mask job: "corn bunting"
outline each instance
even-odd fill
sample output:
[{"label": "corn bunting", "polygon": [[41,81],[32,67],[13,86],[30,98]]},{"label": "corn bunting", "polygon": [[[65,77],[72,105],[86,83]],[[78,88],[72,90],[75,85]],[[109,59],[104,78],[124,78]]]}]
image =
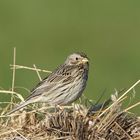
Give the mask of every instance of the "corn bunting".
[{"label": "corn bunting", "polygon": [[8,114],[8,115],[20,109],[29,104],[39,102],[44,102],[51,105],[66,105],[71,103],[78,99],[82,94],[84,89],[85,89],[88,77],[88,73],[89,65],[88,61],[89,61],[88,57],[83,53],[74,53],[70,55],[69,55],[65,61],[64,64],[61,65],[55,70],[47,77],[45,78],[39,83],[37,85],[31,92],[31,93],[24,102],[21,103],[11,111]]}]

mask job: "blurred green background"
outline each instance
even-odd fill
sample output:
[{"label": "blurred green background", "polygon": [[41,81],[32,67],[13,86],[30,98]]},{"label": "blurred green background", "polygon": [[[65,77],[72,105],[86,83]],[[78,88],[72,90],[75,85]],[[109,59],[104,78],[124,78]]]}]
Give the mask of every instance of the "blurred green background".
[{"label": "blurred green background", "polygon": [[[74,52],[81,51],[85,52],[90,57],[90,69],[88,85],[85,91],[85,96],[96,101],[106,88],[106,91],[103,100],[109,97],[110,94],[113,93],[115,88],[117,89],[128,88],[140,78],[140,1],[116,1],[108,0],[104,1],[84,0],[43,0],[39,1],[33,0],[13,0],[15,1],[7,0],[1,0],[0,3],[0,67],[1,65],[0,74],[0,87],[7,89],[11,88],[12,74],[9,65],[12,64],[13,54],[13,49],[15,46],[17,50],[16,63],[22,65],[32,67],[34,63],[38,68],[52,70],[62,63],[63,63],[67,55]],[[39,80],[35,72],[24,70],[16,70],[16,79],[15,86],[25,87],[31,90]],[[136,98],[131,102],[134,103],[140,101],[140,85],[135,88],[136,92]],[[8,94],[4,95],[0,94],[0,101],[6,100]],[[140,107],[136,107],[133,111],[140,114],[139,110]],[[25,92],[20,90],[22,95]],[[46,74],[42,74],[43,78]],[[132,98],[131,94],[129,98]],[[127,105],[129,104],[129,99]]]}]

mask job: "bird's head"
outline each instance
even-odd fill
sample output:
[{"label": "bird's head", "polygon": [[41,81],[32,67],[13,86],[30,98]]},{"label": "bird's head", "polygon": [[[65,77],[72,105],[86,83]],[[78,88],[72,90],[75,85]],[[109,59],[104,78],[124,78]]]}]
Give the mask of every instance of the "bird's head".
[{"label": "bird's head", "polygon": [[74,53],[70,55],[69,55],[66,60],[65,63],[65,64],[70,65],[84,65],[88,64],[89,60],[87,56],[85,55],[87,54],[81,53]]}]

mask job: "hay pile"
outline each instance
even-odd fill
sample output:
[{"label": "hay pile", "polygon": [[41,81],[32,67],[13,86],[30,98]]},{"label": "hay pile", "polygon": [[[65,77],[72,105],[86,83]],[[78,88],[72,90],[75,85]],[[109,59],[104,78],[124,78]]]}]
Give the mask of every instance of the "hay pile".
[{"label": "hay pile", "polygon": [[90,110],[86,106],[79,104],[74,104],[71,106],[63,108],[51,108],[43,105],[41,108],[37,106],[31,111],[24,109],[23,111],[19,111],[9,116],[5,116],[1,117],[0,124],[0,140],[54,140],[58,139],[65,140],[132,140],[132,139],[136,140],[140,140],[140,119],[133,115],[126,112],[128,110],[122,110],[121,107],[122,102],[118,102],[119,96],[118,100],[117,97],[110,106],[104,109],[101,108],[97,111],[93,113],[91,109]]}]

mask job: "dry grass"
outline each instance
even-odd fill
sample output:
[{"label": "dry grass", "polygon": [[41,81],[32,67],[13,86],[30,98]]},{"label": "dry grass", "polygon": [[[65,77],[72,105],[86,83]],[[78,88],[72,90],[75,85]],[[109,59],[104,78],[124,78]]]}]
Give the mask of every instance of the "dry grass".
[{"label": "dry grass", "polygon": [[[2,109],[0,119],[0,140],[57,140],[55,139],[62,140],[133,140],[140,140],[140,119],[136,116],[128,112],[131,109],[135,107],[140,104],[139,102],[124,109],[122,107],[123,102],[127,97],[129,92],[135,88],[140,83],[140,79],[134,84],[119,97],[117,92],[110,97],[112,101],[111,105],[105,108],[101,108],[97,111],[93,113],[89,112],[89,106],[80,103],[78,104],[73,104],[70,106],[64,108],[48,106],[44,103],[40,104],[35,104],[27,107],[22,110],[8,116],[4,115],[7,112],[16,104],[15,99],[17,97],[20,101],[24,101],[24,98],[18,93],[14,91],[15,81],[16,69],[24,69],[36,71],[39,78],[41,80],[39,73],[40,71],[47,72],[51,72],[46,70],[37,69],[34,64],[32,68],[24,66],[16,65],[16,51],[14,48],[14,54],[13,65],[11,65],[13,70],[12,86],[11,90],[0,90],[0,93],[11,94],[11,100],[6,107]],[[2,103],[7,103],[6,101]]]}]

